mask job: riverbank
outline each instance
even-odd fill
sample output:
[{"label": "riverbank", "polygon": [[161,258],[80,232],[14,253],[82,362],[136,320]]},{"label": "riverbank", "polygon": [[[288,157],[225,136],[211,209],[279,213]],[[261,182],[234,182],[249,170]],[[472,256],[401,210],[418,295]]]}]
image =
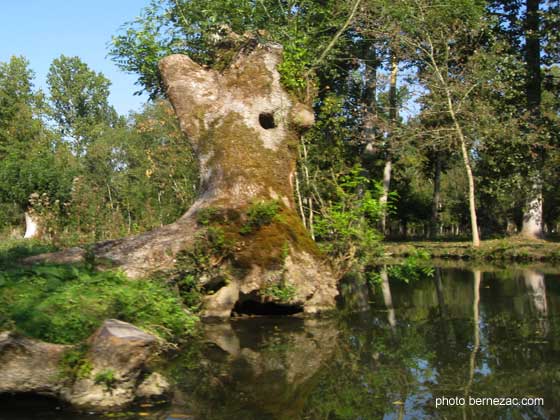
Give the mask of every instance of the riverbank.
[{"label": "riverbank", "polygon": [[530,240],[518,237],[509,237],[507,238],[482,241],[480,248],[474,248],[470,242],[436,241],[388,242],[383,242],[384,254],[384,259],[402,258],[411,255],[420,250],[429,253],[433,259],[454,260],[495,261],[530,262],[560,262],[560,242],[537,240]]}]

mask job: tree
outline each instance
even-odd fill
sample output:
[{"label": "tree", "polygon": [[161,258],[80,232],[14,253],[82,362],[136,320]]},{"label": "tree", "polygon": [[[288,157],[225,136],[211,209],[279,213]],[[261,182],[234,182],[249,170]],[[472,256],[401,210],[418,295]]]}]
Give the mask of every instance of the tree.
[{"label": "tree", "polygon": [[33,91],[33,82],[34,74],[29,68],[29,62],[23,57],[12,56],[8,63],[0,63],[0,154],[11,148],[16,144],[25,144],[29,142],[35,137],[40,121],[34,118],[36,110],[40,108],[42,95]]},{"label": "tree", "polygon": [[543,212],[543,190],[547,190],[545,176],[554,136],[554,122],[549,118],[553,113],[543,112],[543,96],[554,84],[543,83],[545,66],[553,66],[558,60],[557,26],[559,11],[554,2],[535,0],[527,0],[510,2],[495,0],[489,4],[489,13],[495,18],[494,34],[509,47],[503,52],[509,56],[510,62],[514,60],[519,64],[515,72],[509,72],[509,83],[516,89],[516,95],[512,95],[509,105],[513,107],[518,121],[518,134],[521,145],[522,155],[517,164],[518,168],[516,175],[523,179],[523,192],[525,197],[523,205],[522,234],[531,238],[542,238],[545,219]]},{"label": "tree", "polygon": [[91,142],[107,128],[116,124],[118,119],[116,111],[108,102],[110,82],[105,76],[92,70],[78,57],[67,57],[62,55],[51,64],[47,78],[47,82],[50,92],[50,100],[52,111],[51,116],[57,125],[63,137],[71,140],[75,153],[79,156],[83,156]]},{"label": "tree", "polygon": [[139,93],[145,90],[153,98],[163,95],[165,91],[158,68],[159,61],[170,54],[187,53],[198,63],[220,70],[227,68],[242,45],[243,38],[228,36],[232,33],[241,34],[250,32],[258,35],[259,40],[277,42],[284,46],[284,58],[279,70],[286,88],[305,96],[308,92],[313,92],[313,86],[308,83],[313,78],[315,70],[333,70],[332,63],[326,58],[335,54],[346,39],[342,36],[355,15],[361,0],[350,2],[298,0],[287,3],[280,0],[243,1],[223,0],[159,0],[151,2],[134,21],[126,23],[124,32],[114,37],[109,54],[120,68],[138,76]]},{"label": "tree", "polygon": [[[334,306],[334,299],[337,294],[335,280],[297,215],[293,197],[293,182],[296,154],[295,131],[313,125],[313,115],[305,105],[295,102],[282,87],[277,69],[281,62],[282,48],[274,44],[261,45],[247,38],[245,47],[228,69],[221,73],[203,67],[183,55],[171,55],[160,62],[162,76],[182,129],[187,136],[200,162],[200,195],[189,211],[174,223],[132,238],[100,243],[89,249],[96,259],[120,266],[129,276],[138,277],[160,270],[175,269],[179,259],[184,264],[181,273],[184,283],[194,280],[210,292],[204,297],[204,316],[228,317],[236,305],[240,309],[263,311],[271,301],[285,311],[317,312]],[[86,251],[73,249],[65,252],[29,259],[65,262],[83,259]]]},{"label": "tree", "polygon": [[430,93],[431,104],[425,103],[431,107],[442,110],[449,117],[456,142],[462,158],[469,187],[469,207],[473,246],[477,247],[480,243],[475,202],[475,185],[470,151],[474,139],[468,138],[461,110],[464,103],[478,84],[474,70],[468,68],[469,60],[466,46],[480,28],[482,21],[483,3],[472,1],[438,2],[429,2],[422,0],[415,0],[408,2],[402,2],[388,12],[392,17],[400,20],[401,31],[398,36],[410,55],[409,59],[417,63],[419,70],[420,82]]},{"label": "tree", "polygon": [[39,232],[39,221],[29,201],[31,195],[42,197],[44,193],[54,199],[59,198],[66,188],[64,177],[57,174],[57,166],[52,152],[53,138],[45,127],[41,118],[44,108],[42,93],[33,89],[33,74],[26,59],[22,57],[12,57],[8,63],[0,63],[0,158],[2,162],[0,169],[0,202],[3,212],[10,214],[10,209],[15,213],[12,217],[0,218],[1,224],[12,225],[20,221],[21,214],[25,212],[28,231],[26,237],[36,236]]}]

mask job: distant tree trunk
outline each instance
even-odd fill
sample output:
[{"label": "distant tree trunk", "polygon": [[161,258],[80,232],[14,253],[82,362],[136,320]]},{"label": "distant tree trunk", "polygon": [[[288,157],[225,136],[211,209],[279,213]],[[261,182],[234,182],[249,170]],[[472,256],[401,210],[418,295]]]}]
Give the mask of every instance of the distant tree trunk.
[{"label": "distant tree trunk", "polygon": [[[397,99],[397,87],[398,65],[398,60],[396,55],[393,51],[391,54],[391,69],[389,95],[389,122],[391,134],[392,135],[394,131],[398,116]],[[386,226],[387,222],[387,209],[388,197],[390,189],[392,169],[392,156],[390,150],[390,145],[385,145],[385,162],[383,174],[383,190],[380,202],[384,207],[381,218],[381,230],[385,235],[387,232]]]},{"label": "distant tree trunk", "polygon": [[528,109],[531,114],[538,119],[541,114],[541,104],[542,92],[541,87],[542,83],[541,66],[540,28],[539,10],[540,0],[526,0],[526,17],[525,24],[526,44],[525,48],[526,68],[526,96]]},{"label": "distant tree trunk", "polygon": [[24,239],[30,239],[39,237],[40,233],[40,226],[39,219],[35,213],[32,210],[25,212],[25,218],[26,228],[24,236]]},{"label": "distant tree trunk", "polygon": [[[448,68],[444,73],[436,57],[435,49],[431,37],[428,33],[427,38],[429,49],[427,50],[430,63],[441,88],[445,96],[447,111],[450,117],[461,149],[461,153],[468,181],[468,191],[469,211],[472,235],[472,241],[473,247],[479,247],[480,243],[475,198],[475,184],[467,142],[461,123],[458,117],[452,94],[451,88],[447,79],[448,73]],[[449,45],[447,45],[447,55],[449,58]]]},{"label": "distant tree trunk", "polygon": [[380,200],[381,205],[384,207],[381,218],[381,230],[383,234],[387,234],[387,210],[388,196],[390,189],[391,178],[392,168],[392,162],[391,157],[387,156],[384,166],[383,175],[383,179],[382,183],[383,187],[383,191]]},{"label": "distant tree trunk", "polygon": [[470,160],[466,144],[466,140],[463,134],[462,129],[459,124],[451,107],[450,106],[453,121],[454,121],[456,130],[460,140],[463,161],[467,175],[468,183],[468,191],[469,209],[471,226],[472,236],[472,242],[474,247],[480,247],[480,242],[476,210],[474,177],[472,171]]},{"label": "distant tree trunk", "polygon": [[[365,63],[365,80],[362,99],[363,105],[363,135],[365,142],[365,149],[363,155],[364,160],[368,160],[376,155],[376,132],[378,123],[376,90],[377,92],[377,68],[379,64],[377,57],[377,52],[375,46],[371,46],[365,54],[366,58]],[[372,168],[367,163],[366,166],[369,172]]]},{"label": "distant tree trunk", "polygon": [[[523,216],[523,222],[521,234],[525,237],[532,239],[538,239],[543,237],[543,209],[542,186],[540,179],[534,183],[530,193],[532,197],[528,203]],[[534,176],[540,176],[539,174]]]},{"label": "distant tree trunk", "polygon": [[441,182],[441,153],[437,150],[435,154],[434,171],[434,178],[432,205],[431,219],[430,236],[433,237],[437,237],[440,233],[440,224],[439,217]]},{"label": "distant tree trunk", "polygon": [[[297,131],[313,125],[314,116],[310,108],[294,101],[281,85],[277,65],[281,62],[282,48],[276,44],[258,45],[252,39],[238,55],[231,66],[222,73],[202,67],[183,54],[165,57],[160,63],[160,70],[171,102],[179,119],[181,128],[191,143],[200,163],[201,195],[185,215],[174,223],[135,237],[97,244],[90,250],[98,261],[120,267],[130,276],[138,278],[160,270],[172,270],[181,252],[192,250],[197,244],[204,246],[211,227],[220,230],[232,247],[227,255],[213,255],[213,271],[226,269],[229,275],[215,278],[220,285],[204,297],[203,316],[228,317],[233,310],[266,311],[273,305],[277,310],[315,312],[332,308],[337,294],[336,279],[299,219],[294,201],[294,191],[297,149]],[[249,211],[254,203],[277,201],[280,214],[265,225],[242,232],[250,218]],[[28,260],[76,261],[83,258],[84,250],[74,249],[52,255]],[[286,299],[275,298],[267,289],[287,286],[294,290],[293,296]]]},{"label": "distant tree trunk", "polygon": [[[525,52],[526,64],[526,92],[527,108],[529,112],[531,125],[538,127],[541,117],[542,76],[541,71],[540,23],[539,12],[540,0],[526,0],[525,36],[526,40]],[[522,235],[529,238],[535,239],[543,237],[542,173],[541,175],[543,154],[539,147],[536,153],[537,157],[530,175],[530,179],[531,185],[529,193],[529,197],[523,217]]]}]

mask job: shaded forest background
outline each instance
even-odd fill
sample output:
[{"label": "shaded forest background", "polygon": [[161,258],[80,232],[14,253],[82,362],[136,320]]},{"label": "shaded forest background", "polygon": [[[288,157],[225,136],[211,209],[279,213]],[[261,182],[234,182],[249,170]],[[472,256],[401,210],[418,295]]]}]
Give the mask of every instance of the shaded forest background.
[{"label": "shaded forest background", "polygon": [[377,0],[330,1],[294,0],[160,0],[151,2],[133,22],[126,23],[111,41],[109,55],[125,71],[138,75],[138,89],[151,95],[142,112],[119,116],[108,100],[111,82],[77,57],[62,56],[53,61],[47,79],[47,92],[35,89],[32,65],[22,56],[0,64],[0,238],[22,236],[25,212],[39,221],[41,236],[56,246],[82,244],[139,233],[172,222],[187,210],[198,192],[197,163],[167,101],[157,67],[158,60],[171,53],[186,53],[199,63],[220,70],[226,68],[239,51],[256,41],[283,44],[282,82],[294,97],[315,107],[316,126],[300,135],[296,202],[301,218],[313,237],[342,265],[375,255],[380,238],[438,238],[493,237],[522,232],[531,237],[557,234],[560,224],[560,112],[560,80],[559,53],[560,1],[406,0],[396,2]]}]

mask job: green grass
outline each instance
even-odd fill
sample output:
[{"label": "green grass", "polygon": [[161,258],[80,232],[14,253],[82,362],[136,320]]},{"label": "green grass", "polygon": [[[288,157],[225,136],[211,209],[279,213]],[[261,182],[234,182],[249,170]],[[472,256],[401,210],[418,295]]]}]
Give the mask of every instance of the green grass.
[{"label": "green grass", "polygon": [[386,257],[405,257],[418,250],[428,251],[432,258],[449,259],[458,259],[484,261],[506,261],[529,262],[541,261],[554,262],[560,261],[560,243],[556,242],[540,240],[530,240],[517,236],[507,238],[487,240],[482,241],[480,248],[473,248],[470,242],[431,241],[387,242],[383,244]]},{"label": "green grass", "polygon": [[178,295],[161,282],[153,280],[130,280],[122,273],[111,271],[98,272],[81,266],[61,265],[39,265],[28,267],[18,265],[17,258],[32,254],[41,249],[40,245],[13,243],[12,246],[0,245],[0,330],[11,329],[18,331],[28,336],[55,343],[76,343],[88,338],[105,319],[114,318],[131,323],[168,341],[177,341],[193,332],[198,318],[185,310]]},{"label": "green grass", "polygon": [[11,266],[17,265],[19,260],[26,257],[43,253],[55,251],[56,249],[54,246],[46,244],[36,240],[26,240],[4,239],[0,237],[0,269],[4,269]]}]

